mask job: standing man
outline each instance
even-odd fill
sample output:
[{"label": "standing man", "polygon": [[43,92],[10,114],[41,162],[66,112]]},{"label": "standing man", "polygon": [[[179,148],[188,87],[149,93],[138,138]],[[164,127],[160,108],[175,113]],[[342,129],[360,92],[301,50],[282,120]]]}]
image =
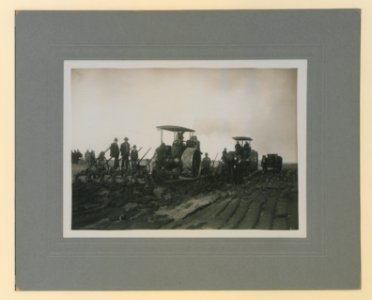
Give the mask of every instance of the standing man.
[{"label": "standing man", "polygon": [[184,150],[186,146],[185,147],[184,141],[183,132],[177,132],[177,133],[171,147],[172,156],[175,158],[179,158],[180,159]]},{"label": "standing man", "polygon": [[236,157],[237,155],[240,159],[242,156],[243,148],[237,140],[235,147],[235,151]]},{"label": "standing man", "polygon": [[227,161],[227,150],[225,147],[224,150],[222,152],[222,159],[223,163],[225,163],[226,165]]},{"label": "standing man", "polygon": [[121,166],[122,169],[126,171],[128,170],[129,163],[130,149],[130,145],[126,136],[124,139],[124,141],[120,146],[120,151],[122,159]]},{"label": "standing man", "polygon": [[160,146],[155,150],[156,156],[156,167],[157,171],[160,171],[161,167],[164,166],[167,155],[166,150],[166,146],[164,142],[162,142]]},{"label": "standing man", "polygon": [[104,177],[107,171],[106,169],[107,165],[107,161],[105,157],[105,153],[103,150],[99,155],[96,161],[96,172],[100,179],[100,181],[103,181],[104,179]]},{"label": "standing man", "polygon": [[208,158],[208,153],[205,153],[205,157],[203,158],[201,166],[201,170],[202,174],[207,175],[211,174],[210,173],[211,165],[211,161],[209,157]]},{"label": "standing man", "polygon": [[249,157],[251,153],[251,147],[249,143],[247,142],[245,142],[243,148],[243,158],[245,159],[249,158]]},{"label": "standing man", "polygon": [[110,157],[113,158],[114,158],[114,169],[116,170],[119,166],[119,151],[118,140],[119,139],[115,138],[113,143],[110,146]]},{"label": "standing man", "polygon": [[136,145],[134,145],[130,155],[131,159],[131,163],[132,175],[134,175],[136,173],[137,169],[138,153],[137,148],[136,150]]}]

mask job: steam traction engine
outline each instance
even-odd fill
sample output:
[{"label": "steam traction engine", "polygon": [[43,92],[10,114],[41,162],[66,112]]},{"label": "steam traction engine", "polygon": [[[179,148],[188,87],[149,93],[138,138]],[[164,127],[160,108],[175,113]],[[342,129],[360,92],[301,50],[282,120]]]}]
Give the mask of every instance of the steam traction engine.
[{"label": "steam traction engine", "polygon": [[274,172],[280,172],[282,168],[283,161],[282,157],[277,154],[268,154],[262,156],[261,165],[264,172],[266,172],[270,170]]},{"label": "steam traction engine", "polygon": [[225,179],[229,181],[234,180],[232,181],[238,182],[245,176],[254,171],[258,169],[258,152],[252,149],[250,143],[252,140],[252,138],[243,136],[232,137],[236,142],[235,147],[235,151],[228,151],[224,150],[222,158],[223,164],[223,171]]},{"label": "steam traction engine", "polygon": [[258,152],[252,149],[250,144],[253,140],[252,138],[243,136],[232,137],[236,141],[235,150],[235,155],[240,171],[242,175],[246,175],[250,172],[255,171],[258,169]]},{"label": "steam traction engine", "polygon": [[[201,161],[200,143],[194,133],[194,130],[179,126],[166,125],[156,127],[160,130],[161,142],[160,146],[157,148],[151,161],[150,172],[154,179],[176,179],[181,176],[195,178],[200,175]],[[174,136],[172,145],[166,145],[163,141],[163,135],[164,131],[172,132]],[[189,133],[188,139],[184,142],[184,134]]]}]

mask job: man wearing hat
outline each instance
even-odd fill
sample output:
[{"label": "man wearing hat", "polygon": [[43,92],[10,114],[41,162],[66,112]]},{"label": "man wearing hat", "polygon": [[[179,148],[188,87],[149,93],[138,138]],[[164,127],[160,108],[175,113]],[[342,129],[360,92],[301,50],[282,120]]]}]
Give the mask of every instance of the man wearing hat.
[{"label": "man wearing hat", "polygon": [[122,169],[126,171],[128,170],[129,162],[130,149],[130,145],[126,136],[124,139],[124,141],[120,146],[120,151],[122,159],[121,166]]},{"label": "man wearing hat", "polygon": [[211,167],[211,160],[208,156],[208,153],[205,153],[205,156],[202,161],[201,166],[201,173],[205,175],[209,175]]},{"label": "man wearing hat", "polygon": [[115,138],[113,143],[110,146],[110,157],[113,158],[114,158],[114,169],[117,169],[119,166],[119,151],[118,140],[119,139]]},{"label": "man wearing hat", "polygon": [[243,158],[245,159],[249,158],[249,157],[251,153],[251,148],[250,144],[246,141],[244,144],[243,149]]},{"label": "man wearing hat", "polygon": [[134,145],[130,155],[131,157],[131,161],[132,175],[135,175],[137,171],[138,155],[138,151],[136,147],[136,145]]},{"label": "man wearing hat", "polygon": [[103,150],[99,155],[96,162],[96,170],[99,176],[101,181],[103,181],[104,177],[106,171],[107,161],[105,157],[105,153]]}]

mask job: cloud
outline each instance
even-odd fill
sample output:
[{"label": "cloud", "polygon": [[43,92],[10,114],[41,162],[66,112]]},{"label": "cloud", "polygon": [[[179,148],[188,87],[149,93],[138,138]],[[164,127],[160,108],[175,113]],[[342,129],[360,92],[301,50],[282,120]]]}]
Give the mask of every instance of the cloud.
[{"label": "cloud", "polygon": [[90,148],[99,151],[106,148],[115,136],[121,139],[128,136],[133,144],[155,149],[159,143],[159,134],[155,126],[167,124],[184,126],[195,129],[205,151],[218,154],[224,147],[232,148],[234,144],[232,136],[247,135],[254,139],[252,146],[261,153],[277,152],[284,156],[287,161],[297,161],[296,94],[296,71],[292,69],[108,69],[80,69],[72,71],[72,129],[72,147],[84,150]]}]

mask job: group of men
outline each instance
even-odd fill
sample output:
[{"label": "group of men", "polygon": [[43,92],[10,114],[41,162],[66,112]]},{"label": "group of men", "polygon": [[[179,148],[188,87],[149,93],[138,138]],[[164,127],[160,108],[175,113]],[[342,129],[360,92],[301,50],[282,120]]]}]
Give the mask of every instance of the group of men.
[{"label": "group of men", "polygon": [[208,153],[205,153],[205,155],[203,159],[202,158],[201,169],[201,174],[204,175],[210,175],[211,172],[212,162],[208,155]]},{"label": "group of men", "polygon": [[131,168],[133,172],[137,169],[138,157],[138,151],[136,147],[136,145],[135,144],[131,150],[131,148],[127,137],[125,137],[124,142],[120,144],[120,148],[116,137],[113,142],[110,146],[109,148],[110,152],[110,159],[114,159],[114,167],[113,167],[115,170],[119,168],[119,157],[121,154],[121,169],[124,171],[128,171],[129,167],[129,157],[131,164]]},{"label": "group of men", "polygon": [[[246,141],[242,147],[238,141],[235,146],[235,156],[242,159],[246,159],[249,158],[252,150],[250,144],[247,142]],[[233,158],[231,155],[229,157],[229,153],[228,153],[226,148],[225,147],[222,153],[222,162],[226,163],[225,164]]]},{"label": "group of men", "polygon": [[235,181],[240,181],[243,175],[243,171],[240,167],[239,161],[248,159],[250,157],[252,150],[250,144],[246,141],[243,146],[238,142],[237,142],[235,146],[235,151],[229,151],[229,153],[225,147],[223,151],[221,161],[222,159],[222,166],[222,174],[226,180],[231,181],[231,180]]},{"label": "group of men", "polygon": [[243,159],[248,159],[251,153],[251,147],[249,143],[247,142],[246,141],[242,147],[238,141],[235,146],[235,152],[237,156]]},{"label": "group of men", "polygon": [[83,156],[81,152],[78,150],[73,150],[71,153],[71,157],[72,163],[76,163],[75,164],[79,163],[80,158]]}]

